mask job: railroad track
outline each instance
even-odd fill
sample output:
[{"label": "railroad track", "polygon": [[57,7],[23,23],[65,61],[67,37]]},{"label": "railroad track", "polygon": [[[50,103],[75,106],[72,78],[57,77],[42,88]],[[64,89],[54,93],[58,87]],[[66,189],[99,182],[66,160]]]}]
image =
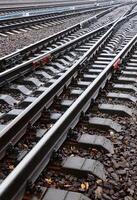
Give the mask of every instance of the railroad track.
[{"label": "railroad track", "polygon": [[105,8],[95,9],[91,9],[87,8],[89,9],[84,9],[81,11],[72,11],[59,13],[55,14],[56,13],[48,14],[40,14],[23,17],[15,17],[7,19],[1,19],[0,22],[0,30],[1,36],[5,36],[5,34],[11,34],[23,32],[27,30],[30,30],[30,28],[37,29],[44,27],[54,26],[64,22],[69,19],[83,15],[87,14],[85,15],[91,14],[93,15],[98,12],[107,9]]},{"label": "railroad track", "polygon": [[[69,69],[69,67],[79,60],[81,56],[83,56],[91,47],[92,46],[102,37],[102,34],[106,32],[109,28],[111,24],[108,24],[110,25],[101,28],[88,34],[87,34],[83,37],[74,42],[69,44],[67,51],[65,50],[67,46],[66,45],[55,53],[53,61],[48,65],[38,67],[41,62],[41,61],[42,60],[33,62],[33,68],[29,69],[27,65],[26,64],[25,71],[23,66],[23,74],[20,73],[19,77],[16,76],[18,76],[18,72],[11,73],[11,72],[7,70],[1,74],[1,85],[3,85],[3,87],[1,91],[1,102],[3,101],[4,105],[2,105],[3,115],[5,115],[9,111],[13,110],[13,106],[17,103],[19,105],[22,101],[26,99],[27,95],[31,99],[28,101],[32,100],[33,101],[35,97],[37,98],[40,94],[56,80],[64,73]],[[11,79],[13,84],[9,86],[6,86],[8,82],[2,81],[4,79],[11,82]],[[6,120],[6,117],[3,123],[5,123],[11,120],[10,118]],[[44,57],[44,62],[47,62],[47,56],[46,59]],[[23,109],[27,106],[27,104],[25,105],[24,103]],[[77,47],[76,48],[72,47],[72,44]],[[18,70],[21,72],[20,67]],[[85,41],[88,40],[87,44]],[[8,77],[3,77],[6,75]],[[13,82],[14,78],[16,80]],[[4,111],[6,108],[6,112]],[[34,69],[34,74],[33,72]],[[13,118],[15,117],[14,115]]]},{"label": "railroad track", "polygon": [[[68,21],[68,19],[71,19],[75,17],[82,16],[83,16],[84,18],[85,14],[90,17],[90,13],[92,17],[95,13],[105,9],[104,14],[108,12],[107,11],[107,8],[109,13],[109,7],[103,7],[101,8],[95,9],[83,8],[83,10],[81,9],[78,11],[76,10],[72,12],[72,11],[59,13],[55,14],[40,14],[23,17],[15,17],[7,19],[1,19],[0,22],[0,30],[1,36],[5,36],[12,35],[24,32],[29,31],[32,29],[38,29],[46,27],[58,25],[65,22],[66,21]],[[124,5],[122,3],[121,5],[113,7],[112,9],[115,9]],[[101,17],[102,15],[102,13],[98,13],[100,14],[97,14],[97,19]],[[137,5],[135,4],[133,4],[133,7]]]},{"label": "railroad track", "polygon": [[[74,6],[77,7],[89,6],[93,7],[100,8],[100,6],[97,6],[96,3],[92,2],[93,3],[89,2],[90,3],[86,2],[84,5],[84,2],[77,1],[79,2],[70,2],[70,4],[64,4],[64,1],[62,4],[54,3],[56,2],[51,3],[51,2],[46,5],[36,5],[32,4],[34,5],[27,4],[26,6],[24,5],[25,6],[21,5],[23,6],[20,5],[22,4],[18,5],[18,7],[15,7],[15,4],[14,5],[10,7],[8,5],[7,8],[4,2],[3,6],[1,3],[0,5],[1,9],[0,7],[0,12],[4,13],[9,12],[17,12],[21,11],[25,12],[29,10],[30,10],[34,11],[39,9],[40,10],[47,8],[51,8],[56,7],[56,8],[60,7],[61,8]],[[116,5],[115,3],[111,5]],[[17,6],[17,2],[16,4]],[[107,5],[106,3],[105,5]]]},{"label": "railroad track", "polygon": [[[0,85],[4,87],[1,90],[1,109],[3,116],[3,118],[1,114],[2,123],[4,124],[13,119],[23,110],[19,109],[16,109],[22,103],[23,108],[26,105],[31,103],[36,97],[44,91],[46,87],[48,87],[57,79],[73,64],[82,56],[83,56],[86,51],[91,48],[98,39],[101,38],[102,34],[108,30],[112,23],[108,24],[108,25],[96,30],[92,32],[87,33],[83,36],[55,50],[53,55],[54,59],[52,63],[44,67],[43,66],[49,57],[49,55],[45,57],[34,59],[33,62],[29,62],[29,64],[33,64],[32,66],[27,64],[26,63],[20,66],[16,66],[11,69],[4,71],[1,74]],[[14,114],[10,113],[15,107],[15,112]],[[26,102],[23,106],[22,101],[25,100]],[[88,39],[88,44],[84,42]],[[11,86],[11,80],[13,84]],[[121,42],[119,38],[117,39]],[[111,32],[111,28],[109,31]],[[7,87],[7,83],[9,83],[8,85]],[[77,48],[74,50],[72,49]],[[15,80],[15,82],[12,81]],[[112,47],[107,47],[110,48]],[[10,83],[10,88],[9,86]]]},{"label": "railroad track", "polygon": [[[4,57],[0,59],[1,72],[2,72],[7,69],[13,67],[17,65],[23,64],[23,66],[30,63],[36,59],[32,59],[37,57],[37,58],[41,59],[47,55],[51,54],[52,50],[54,51],[58,50],[61,45],[65,45],[73,40],[74,40],[81,37],[81,35],[85,34],[85,33],[90,31],[90,29],[85,30],[84,27],[86,28],[86,26],[90,26],[93,30],[98,28],[116,19],[116,17],[117,16],[121,17],[119,16],[117,11],[116,14],[117,15],[113,18],[112,19],[111,9],[109,9],[109,10],[101,12],[101,13],[75,25],[52,36],[48,38],[46,38],[34,44],[28,46],[11,54]],[[97,20],[96,25],[94,22]],[[115,11],[116,10],[112,11],[115,12]]]},{"label": "railroad track", "polygon": [[[64,12],[69,13],[71,11],[75,12],[76,11],[80,11],[84,10],[82,11],[89,9],[100,9],[104,7],[107,7],[107,5],[105,6],[100,6],[88,5],[88,6],[87,5],[83,6],[75,6],[75,10],[74,7],[70,6],[72,7],[67,6],[61,7],[57,7],[55,10],[53,6],[53,8],[47,8],[49,7],[43,8],[44,7],[30,9],[28,8],[27,8],[23,10],[15,9],[17,10],[5,11],[0,9],[0,15],[2,16],[7,15],[11,16],[9,15],[14,15],[14,14],[18,16],[19,14],[20,16],[23,12],[28,13],[30,13],[30,15],[40,13],[44,13],[49,12],[49,14],[52,13],[56,13],[54,12],[60,13]],[[110,7],[109,5],[108,7]]]},{"label": "railroad track", "polygon": [[[38,98],[30,98],[24,105],[25,110],[19,114],[19,109],[13,109],[11,115],[17,116],[12,122],[9,118],[9,124],[1,124],[0,150],[1,154],[1,175],[0,196],[2,200],[7,198],[14,199],[22,199],[24,190],[29,180],[29,185],[26,189],[30,192],[25,195],[25,198],[33,198],[32,196],[36,195],[38,199],[44,199],[44,195],[50,195],[50,190],[46,190],[42,181],[46,168],[37,181],[36,180],[39,176],[48,163],[53,153],[59,149],[68,135],[71,141],[67,141],[67,145],[79,143],[84,145],[86,143],[84,138],[80,137],[78,141],[76,135],[81,136],[74,133],[75,138],[73,141],[73,130],[75,126],[81,127],[80,122],[89,126],[99,127],[113,130],[110,132],[113,136],[113,131],[119,133],[122,127],[112,119],[105,119],[103,113],[100,118],[96,116],[96,108],[90,118],[86,112],[91,104],[96,106],[95,101],[101,88],[105,86],[106,81],[110,79],[112,75],[112,66],[117,67],[119,59],[124,59],[123,63],[131,55],[134,50],[133,46],[136,44],[136,36],[132,39],[136,29],[130,20],[136,17],[136,13],[132,13],[116,22],[113,22],[93,32],[88,34],[82,38],[86,47],[86,51],[83,51],[84,47],[81,40],[80,47],[75,46],[76,51],[80,51],[79,57],[75,61],[72,66],[68,66],[66,71],[60,71],[60,75],[57,79],[54,77],[49,77],[51,84],[42,89]],[[80,171],[83,175],[92,174],[104,181],[106,178],[104,167],[99,161],[73,156],[69,157],[67,153],[61,156],[64,150],[58,150],[62,153],[54,153],[52,165],[48,167],[52,170],[66,169],[68,173]],[[136,69],[132,67],[134,60],[131,60],[131,67],[129,66],[131,73],[123,70],[121,75],[117,81],[135,83]],[[99,146],[108,152],[113,153],[113,146],[112,142],[104,137],[96,138],[103,143],[87,142],[87,145],[96,147]],[[132,111],[128,108],[126,113],[119,107],[115,108],[111,105],[100,105],[99,109],[104,112],[118,110],[118,112],[130,116]],[[75,167],[76,162],[89,164],[91,168],[84,168],[79,164]],[[74,51],[72,55],[72,50],[69,46],[69,55],[65,55],[69,61],[74,55]],[[122,88],[126,89],[126,87],[116,84],[116,91]],[[133,92],[136,91],[136,86],[130,87]],[[53,183],[47,177],[48,186]],[[60,55],[56,54],[55,59],[60,60]],[[109,94],[111,98],[115,98],[114,94]],[[136,99],[132,94],[132,98],[135,103]],[[61,49],[62,55],[64,55],[64,49]],[[63,195],[59,189],[59,195]],[[54,195],[50,198],[54,200],[54,196],[58,198]],[[40,64],[34,63],[36,67]],[[51,192],[54,194],[54,192],[51,188]],[[75,193],[76,197],[80,195]],[[35,186],[32,184],[36,181]],[[91,44],[89,46],[86,41]],[[54,63],[57,61],[53,59]],[[132,40],[127,44],[130,39]],[[13,100],[13,106],[15,106]]]},{"label": "railroad track", "polygon": [[[44,7],[46,8],[41,7],[39,8],[32,8],[28,9],[30,8],[26,8],[19,10],[21,9],[12,9],[14,10],[9,9],[8,11],[2,9],[2,11],[0,8],[0,16],[9,15],[14,15],[14,14],[18,16],[19,15],[23,14],[24,13],[28,13],[32,14],[32,13],[34,14],[47,12],[48,11],[52,13],[53,12],[55,11],[56,12],[57,11],[61,12],[60,13],[64,11],[68,12],[73,8],[69,7],[58,7],[57,6],[56,11],[55,10],[54,8],[50,8]],[[84,9],[81,7],[80,8],[76,6],[75,10],[79,10],[80,11]],[[93,9],[96,7],[92,6],[89,6],[89,8]],[[84,6],[85,9],[87,9],[87,6]],[[101,7],[97,7],[95,8],[99,8]]]},{"label": "railroad track", "polygon": [[[72,65],[82,56],[83,56],[85,52],[93,46],[99,38],[101,38],[102,34],[108,30],[112,23],[108,24],[108,25],[91,32],[87,33],[81,37],[53,51],[54,60],[47,66],[43,67],[43,64],[46,65],[47,59],[51,59],[51,55],[45,56],[41,58],[34,59],[33,62],[28,62],[33,64],[32,66],[25,63],[25,66],[24,64],[2,72],[0,80],[1,80],[0,85],[4,87],[1,90],[1,120],[3,124],[4,124],[13,119],[22,111],[21,106],[23,109],[29,104],[48,87],[66,71]],[[16,112],[12,116],[12,110]],[[14,83],[13,80],[17,80]],[[88,40],[87,44],[85,42]],[[41,62],[43,62],[42,64],[41,66]],[[10,83],[12,81],[13,84]],[[107,47],[110,48],[112,47]]]}]

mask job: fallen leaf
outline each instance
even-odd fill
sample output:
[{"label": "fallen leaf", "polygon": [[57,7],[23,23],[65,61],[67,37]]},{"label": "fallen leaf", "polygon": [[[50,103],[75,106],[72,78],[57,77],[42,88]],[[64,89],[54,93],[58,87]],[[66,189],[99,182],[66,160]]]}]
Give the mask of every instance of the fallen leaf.
[{"label": "fallen leaf", "polygon": [[89,188],[89,183],[87,182],[85,182],[81,184],[81,189],[87,191]]},{"label": "fallen leaf", "polygon": [[87,191],[89,188],[89,183],[87,182],[85,182],[85,187]]},{"label": "fallen leaf", "polygon": [[81,189],[85,190],[83,189],[85,189],[85,184],[83,182],[81,185]]},{"label": "fallen leaf", "polygon": [[45,180],[50,186],[53,182],[53,181],[50,177],[49,179],[45,179]]}]

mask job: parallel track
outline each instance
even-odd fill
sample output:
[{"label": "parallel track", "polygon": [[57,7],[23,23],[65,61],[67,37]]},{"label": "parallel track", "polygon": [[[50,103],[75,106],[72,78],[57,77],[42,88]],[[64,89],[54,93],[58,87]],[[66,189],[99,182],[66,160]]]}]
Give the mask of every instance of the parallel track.
[{"label": "parallel track", "polygon": [[[128,24],[123,33],[130,33],[131,35],[127,37],[123,48],[117,56],[114,49],[120,41],[123,36],[121,38],[121,33],[117,33],[118,28],[126,22],[126,20],[134,17],[137,13],[134,13],[119,20],[118,22],[112,23],[84,36],[84,42],[90,39],[86,36],[94,36],[93,40],[94,42],[80,58],[64,73],[62,73],[60,77],[51,84],[48,89],[44,92],[17,117],[6,127],[2,128],[0,141],[1,147],[1,154],[2,162],[5,162],[7,167],[5,171],[6,173],[3,177],[4,180],[0,186],[0,196],[2,200],[7,198],[14,199],[21,199],[25,188],[28,181],[31,181],[32,185],[49,162],[53,152],[57,151],[66,139],[69,130],[75,127],[81,117],[83,118],[91,103],[93,104],[100,90],[110,78],[113,70],[112,66],[120,59],[127,57],[128,51],[129,53],[136,43],[136,36],[125,46],[126,43],[132,38],[134,33],[130,32],[129,25],[132,30],[132,24]],[[105,180],[105,176],[101,165],[100,165],[103,175],[103,176],[95,172],[93,174],[101,179]],[[119,124],[116,129],[107,122],[106,126],[118,132],[120,131]],[[126,80],[122,77],[122,81],[136,82],[135,79]],[[43,199],[41,191],[39,191],[38,199]],[[91,124],[95,125],[98,121],[92,119]],[[22,147],[18,144],[23,144],[22,141],[26,144],[21,152]],[[64,53],[64,48],[60,50]],[[112,49],[115,53],[111,54]],[[20,157],[20,161],[16,159]],[[56,57],[59,57],[57,52]],[[127,76],[132,74],[128,73]],[[105,34],[103,31],[105,28]],[[2,159],[8,159],[5,161]],[[44,191],[45,194],[48,191]],[[70,53],[71,48],[69,48]],[[74,171],[70,169],[69,171]]]},{"label": "parallel track", "polygon": [[[101,7],[103,8],[98,8],[94,9],[90,8],[83,8],[77,9],[74,11],[67,11],[55,14],[40,14],[23,17],[15,17],[7,19],[1,19],[0,22],[0,32],[2,36],[5,36],[5,33],[11,34],[20,33],[20,29],[23,30],[26,28],[26,30],[31,30],[27,28],[33,27],[31,28],[37,29],[43,27],[47,27],[52,25],[56,25],[63,22],[68,19],[74,17],[84,14],[89,14],[94,12],[98,12],[102,10],[109,9],[109,7]],[[115,6],[111,9],[117,8],[121,6],[123,6],[123,4],[120,5],[116,6]],[[133,8],[135,5],[137,4],[133,4]],[[96,15],[99,16],[101,15]]]},{"label": "parallel track", "polygon": [[[3,96],[1,96],[1,100],[5,103],[6,109],[7,114],[3,112],[3,116],[5,119],[1,128],[4,128],[4,123],[10,120],[16,116],[18,112],[15,112],[15,116],[11,114],[10,115],[10,108],[11,104],[13,110],[13,105],[18,102],[19,108],[20,106],[20,100],[21,100],[21,104],[26,95],[28,96],[29,95],[34,93],[33,97],[38,94],[39,94],[44,91],[44,88],[48,87],[65,72],[68,68],[70,64],[68,61],[70,62],[71,60],[71,65],[78,60],[79,60],[79,57],[84,55],[84,53],[89,50],[93,44],[93,48],[96,41],[96,38],[101,37],[102,33],[108,29],[105,28],[109,28],[111,24],[110,22],[110,25],[109,25],[87,34],[86,35],[81,37],[75,41],[56,50],[54,56],[58,58],[55,60],[54,58],[54,61],[52,65],[48,67],[45,67],[45,73],[41,68],[35,72],[35,74],[31,76],[30,77],[29,73],[27,78],[21,81],[13,83],[9,89],[7,87],[3,88],[2,87],[2,92]],[[7,83],[2,80],[10,81],[18,78],[22,76],[21,69],[20,67],[19,70],[19,75],[18,77],[18,72],[16,69],[15,73],[13,69],[14,74],[10,73],[10,70],[6,71],[5,72],[1,74],[1,86],[6,84]],[[12,100],[10,96],[6,96],[6,94],[10,89],[12,93],[14,96],[14,92],[21,92],[24,97],[18,99],[19,101],[15,101],[13,97]],[[107,36],[112,34],[114,29],[110,28],[110,31],[109,29],[103,37],[102,35],[101,41]],[[33,67],[33,68],[28,69],[28,66],[26,65],[27,69],[26,67],[25,73],[27,73],[35,67],[35,68],[40,67],[38,61],[38,67],[37,65],[37,61]],[[91,44],[85,47],[82,47],[83,43],[82,42],[82,38],[84,43],[87,39],[89,43],[89,40],[91,37]],[[27,84],[31,84],[31,87],[28,89],[20,83],[22,82]],[[61,59],[60,56],[59,52],[63,52],[61,54],[67,53]],[[40,81],[40,79],[34,77],[38,76],[43,77],[43,81]],[[68,50],[64,51],[64,50],[68,45]],[[30,99],[27,104],[31,103],[31,97]],[[72,49],[75,47],[76,48],[76,52]],[[66,67],[63,67],[62,63],[66,65]],[[42,90],[40,89],[42,85],[44,86]],[[68,53],[71,49],[72,53],[71,55],[71,51],[68,55]],[[80,46],[78,46],[76,42],[78,42]],[[32,98],[32,102],[34,99],[36,98]],[[15,94],[15,99],[17,97]],[[2,109],[4,112],[4,107]],[[30,90],[34,90],[33,92]],[[11,102],[9,103],[10,100]],[[2,114],[1,117],[2,119]]]},{"label": "parallel track", "polygon": [[[54,57],[54,52],[58,51],[63,47],[69,46],[72,44],[71,41],[73,42],[78,40],[78,42],[83,34],[83,33],[87,33],[87,36],[90,31],[90,29],[81,29],[85,27],[83,26],[88,26],[98,20],[97,26],[96,24],[95,26],[96,28],[101,27],[104,23],[109,23],[111,20],[111,18],[107,19],[106,16],[108,15],[107,13],[112,11],[112,8],[108,10],[103,12],[80,23],[73,26],[54,35],[48,38],[46,38],[32,45],[26,47],[0,59],[0,63],[1,71],[2,72],[9,68],[13,67],[13,69],[9,70],[8,74],[13,71],[16,71],[16,69],[20,69],[20,73],[21,72],[25,71],[23,69],[25,66],[30,67],[28,66],[33,67],[33,61],[37,60],[41,60],[45,57],[53,54]],[[1,74],[0,77],[9,78],[2,76],[5,74]],[[93,30],[93,25],[92,28]]]},{"label": "parallel track", "polygon": [[[8,5],[7,8],[5,4],[1,4],[0,7],[1,7],[0,11],[2,12],[6,11],[4,12],[10,12],[23,11],[34,10],[34,11],[38,9],[50,8],[57,7],[64,7],[77,6],[81,7],[82,6],[91,6],[99,8],[101,6],[96,6],[96,2],[95,4],[92,2],[93,3],[89,2],[85,2],[85,4],[83,4],[83,2],[78,1],[76,2],[75,0],[75,3],[73,2],[65,4],[64,1],[62,4],[54,3],[56,2],[52,3],[50,2],[49,4],[45,5],[33,5],[35,4],[31,5],[27,4],[26,7],[24,4],[24,6],[22,5],[21,7],[21,4],[16,7],[14,5],[9,7]],[[115,3],[114,4],[115,6]]]},{"label": "parallel track", "polygon": [[49,7],[45,8],[42,7],[38,8],[31,8],[33,9],[29,8],[31,9],[27,8],[26,9],[24,8],[23,10],[17,9],[14,10],[14,9],[10,11],[11,10],[7,11],[5,9],[5,11],[0,9],[0,15],[2,16],[7,15],[5,16],[10,15],[8,16],[16,14],[18,15],[23,13],[23,12],[32,14],[32,13],[34,14],[48,12],[54,13],[55,12],[61,13],[64,12],[69,13],[70,11],[80,11],[85,10],[89,8],[90,9],[100,9],[104,7],[105,6],[98,6],[100,7],[91,5],[86,6],[87,5],[83,6],[79,6],[77,7],[76,5],[75,10],[73,8],[73,7],[66,6],[62,7],[57,7],[55,10],[54,7],[48,8]]},{"label": "parallel track", "polygon": [[41,14],[33,15],[25,17],[15,17],[7,19],[1,19],[0,22],[0,33],[2,33],[2,35],[7,32],[16,30],[16,33],[18,33],[18,30],[23,29],[34,26],[34,29],[39,28],[35,26],[37,25],[41,25],[44,27],[46,27],[56,25],[74,17],[80,16],[81,15],[95,13],[106,9],[107,7],[106,8],[94,9],[89,9],[89,8],[81,10],[82,11],[72,11],[59,13],[55,14],[56,13],[50,14]]}]

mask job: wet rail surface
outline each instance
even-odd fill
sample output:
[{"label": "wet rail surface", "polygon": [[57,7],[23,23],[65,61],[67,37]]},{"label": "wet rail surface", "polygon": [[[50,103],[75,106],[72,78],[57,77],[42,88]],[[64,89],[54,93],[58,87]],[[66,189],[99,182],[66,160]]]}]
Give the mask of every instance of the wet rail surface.
[{"label": "wet rail surface", "polygon": [[[26,199],[46,199],[51,200],[60,198],[65,199],[70,199],[74,198],[78,199],[107,198],[111,191],[111,199],[122,198],[129,195],[135,197],[135,190],[126,188],[120,182],[124,180],[128,183],[130,175],[129,171],[130,167],[124,159],[128,156],[124,154],[121,161],[121,150],[125,152],[131,135],[132,141],[135,136],[136,124],[136,80],[137,73],[136,68],[136,27],[131,20],[136,18],[136,13],[121,19],[117,22],[105,27],[105,31],[98,32],[92,38],[88,38],[88,42],[75,47],[69,54],[60,54],[65,57],[56,56],[52,64],[59,62],[57,66],[61,66],[60,60],[66,65],[67,71],[60,71],[60,75],[57,79],[53,76],[49,78],[47,87],[41,87],[41,91],[36,97],[30,97],[21,105],[26,109],[23,111],[15,106],[20,102],[14,102],[15,99],[12,98],[13,103],[10,116],[17,116],[15,119],[9,118],[9,124],[7,127],[3,117],[7,120],[6,115],[1,116],[1,133],[0,142],[1,146],[0,177],[1,178],[0,193],[1,199],[9,198]],[[35,85],[41,82],[30,76],[29,87],[31,82]],[[39,75],[45,78],[50,71],[44,73],[38,72]],[[10,97],[1,99],[7,103],[11,101]],[[130,153],[135,157],[135,145]],[[129,134],[130,130],[129,124],[133,125],[132,134]],[[71,66],[67,67],[67,61],[72,61]],[[11,107],[5,107],[9,113]],[[77,51],[78,53],[74,63],[74,58]],[[6,111],[3,105],[2,111]],[[127,179],[123,179],[126,173]],[[133,184],[136,180],[130,180]],[[27,92],[33,88],[29,88],[28,91],[23,90]],[[115,179],[115,183],[110,179]],[[118,191],[120,183],[120,192]],[[111,189],[107,185],[110,185]],[[26,191],[24,196],[24,190]]]}]

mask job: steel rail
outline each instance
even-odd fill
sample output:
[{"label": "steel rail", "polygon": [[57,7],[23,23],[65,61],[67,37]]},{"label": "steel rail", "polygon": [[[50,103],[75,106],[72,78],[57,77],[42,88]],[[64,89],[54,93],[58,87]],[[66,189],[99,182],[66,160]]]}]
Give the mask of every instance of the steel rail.
[{"label": "steel rail", "polygon": [[[33,103],[18,116],[8,125],[1,131],[0,138],[0,146],[1,158],[9,144],[11,142],[15,143],[19,137],[17,137],[22,129],[26,127],[29,121],[30,121],[36,116],[38,111],[39,111],[39,114],[43,108],[44,107],[49,105],[49,102],[52,103],[52,101],[55,95],[57,95],[60,91],[70,80],[75,73],[78,72],[78,68],[79,64],[83,62],[86,58],[89,53],[95,53],[104,43],[108,37],[108,36],[112,34],[115,29],[115,28],[119,23],[119,22],[123,21],[123,20],[125,18],[121,19],[112,26],[90,49],[85,55],[81,58],[62,76],[53,84],[49,87],[47,91],[46,91],[41,95],[37,99],[34,103]],[[35,104],[36,102],[36,106],[35,108]],[[34,106],[34,110],[33,108]],[[30,113],[29,111],[30,109]],[[33,109],[33,113],[32,111]],[[35,109],[35,113],[34,111]]]},{"label": "steel rail", "polygon": [[[32,65],[33,62],[35,61],[42,60],[40,59],[47,57],[45,56],[53,55],[53,56],[61,51],[65,50],[66,48],[70,47],[77,42],[80,42],[80,40],[86,38],[86,37],[96,33],[104,29],[109,25],[111,25],[115,22],[113,22],[92,32],[88,33],[81,37],[71,41],[70,42],[56,48],[52,50],[47,53],[45,53],[37,57],[25,62],[5,71],[1,73],[0,74],[0,87],[4,85],[4,84],[13,80],[14,80],[20,76],[20,75],[25,74],[34,69]],[[123,21],[127,18],[127,19],[136,15],[136,12],[127,16],[126,17],[124,13],[124,17],[120,20],[124,20]],[[79,24],[75,26],[75,28],[79,28],[77,27],[80,26],[80,24]],[[18,55],[18,53],[15,55],[11,55],[11,57],[10,58]],[[104,15],[104,12],[100,14],[101,16]],[[74,27],[71,27],[71,29],[72,31]],[[88,20],[92,20],[92,16],[91,18]],[[43,41],[44,40],[40,41],[43,42]],[[37,45],[37,44],[38,43],[34,44]],[[30,48],[32,47],[31,45]],[[70,29],[69,30],[70,32]]]},{"label": "steel rail", "polygon": [[[0,134],[0,150],[1,156],[5,150],[8,146],[9,142],[13,142],[17,140],[17,137],[16,137],[21,129],[26,127],[29,121],[30,123],[34,117],[38,115],[40,115],[36,113],[39,112],[39,114],[44,107],[48,107],[52,102],[55,96],[59,94],[62,89],[63,91],[64,86],[68,84],[72,78],[73,77],[75,77],[75,72],[77,75],[78,71],[79,67],[78,67],[80,63],[82,63],[88,54],[92,51],[92,53],[96,53],[95,52],[100,46],[100,45],[104,44],[105,41],[107,37],[112,31],[113,27],[111,27],[107,32],[107,33],[100,38],[91,49],[74,64],[70,69],[65,72],[63,76],[62,76],[54,83],[44,92],[37,98],[35,102],[34,102],[29,106],[14,120],[8,125],[6,127]],[[33,109],[33,113],[32,111]],[[26,120],[27,118],[27,122]]]},{"label": "steel rail", "polygon": [[95,54],[99,47],[100,48],[102,46],[108,37],[108,36],[112,34],[115,29],[115,27],[119,25],[122,21],[126,19],[126,17],[124,17],[114,24],[90,49],[85,55],[81,58],[62,76],[44,92],[38,97],[36,101],[35,101],[29,106],[18,116],[8,125],[1,131],[0,136],[0,147],[1,157],[3,156],[7,148],[9,143],[11,142],[15,143],[19,138],[18,136],[20,132],[21,131],[26,128],[27,124],[32,121],[35,117],[36,116],[38,116],[37,112],[40,113],[43,108],[49,105],[49,102],[52,103],[52,101],[55,95],[57,95],[63,87],[69,83],[72,77],[75,77],[74,74],[77,73],[79,68],[78,67],[87,57],[88,54],[92,52],[92,54]]},{"label": "steel rail", "polygon": [[137,5],[137,3],[134,3],[130,10],[126,12],[124,16],[129,15]]},{"label": "steel rail", "polygon": [[[45,38],[33,44],[23,48],[24,49],[19,50],[1,58],[0,59],[0,65],[1,67],[5,66],[6,67],[9,62],[11,67],[12,65],[12,61],[13,63],[15,58],[16,59],[18,58],[20,61],[20,57],[24,57],[27,52],[29,52],[33,50],[37,49],[37,47],[43,45],[44,43],[48,43],[51,44],[52,42],[57,40],[57,39],[67,35],[74,32],[75,31],[80,29],[81,27],[81,23],[79,23],[75,25],[70,27],[47,38]],[[87,19],[87,21],[91,21],[95,18],[98,19],[100,18],[109,12],[110,12],[114,9],[115,9],[114,7],[113,9],[109,9]]]},{"label": "steel rail", "polygon": [[[85,113],[90,105],[91,101],[96,97],[100,89],[104,86],[106,82],[112,75],[113,68],[112,67],[119,58],[122,59],[124,58],[137,42],[137,34],[122,50],[99,75],[89,86],[78,98],[72,105],[54,125],[27,155],[11,173],[3,182],[0,186],[0,194],[1,200],[4,200],[10,198],[11,200],[20,199],[22,198],[24,190],[28,180],[34,182],[48,162],[53,152],[59,148],[66,138],[69,130],[75,126],[79,120],[81,113]],[[83,66],[79,66],[80,69]]]}]

